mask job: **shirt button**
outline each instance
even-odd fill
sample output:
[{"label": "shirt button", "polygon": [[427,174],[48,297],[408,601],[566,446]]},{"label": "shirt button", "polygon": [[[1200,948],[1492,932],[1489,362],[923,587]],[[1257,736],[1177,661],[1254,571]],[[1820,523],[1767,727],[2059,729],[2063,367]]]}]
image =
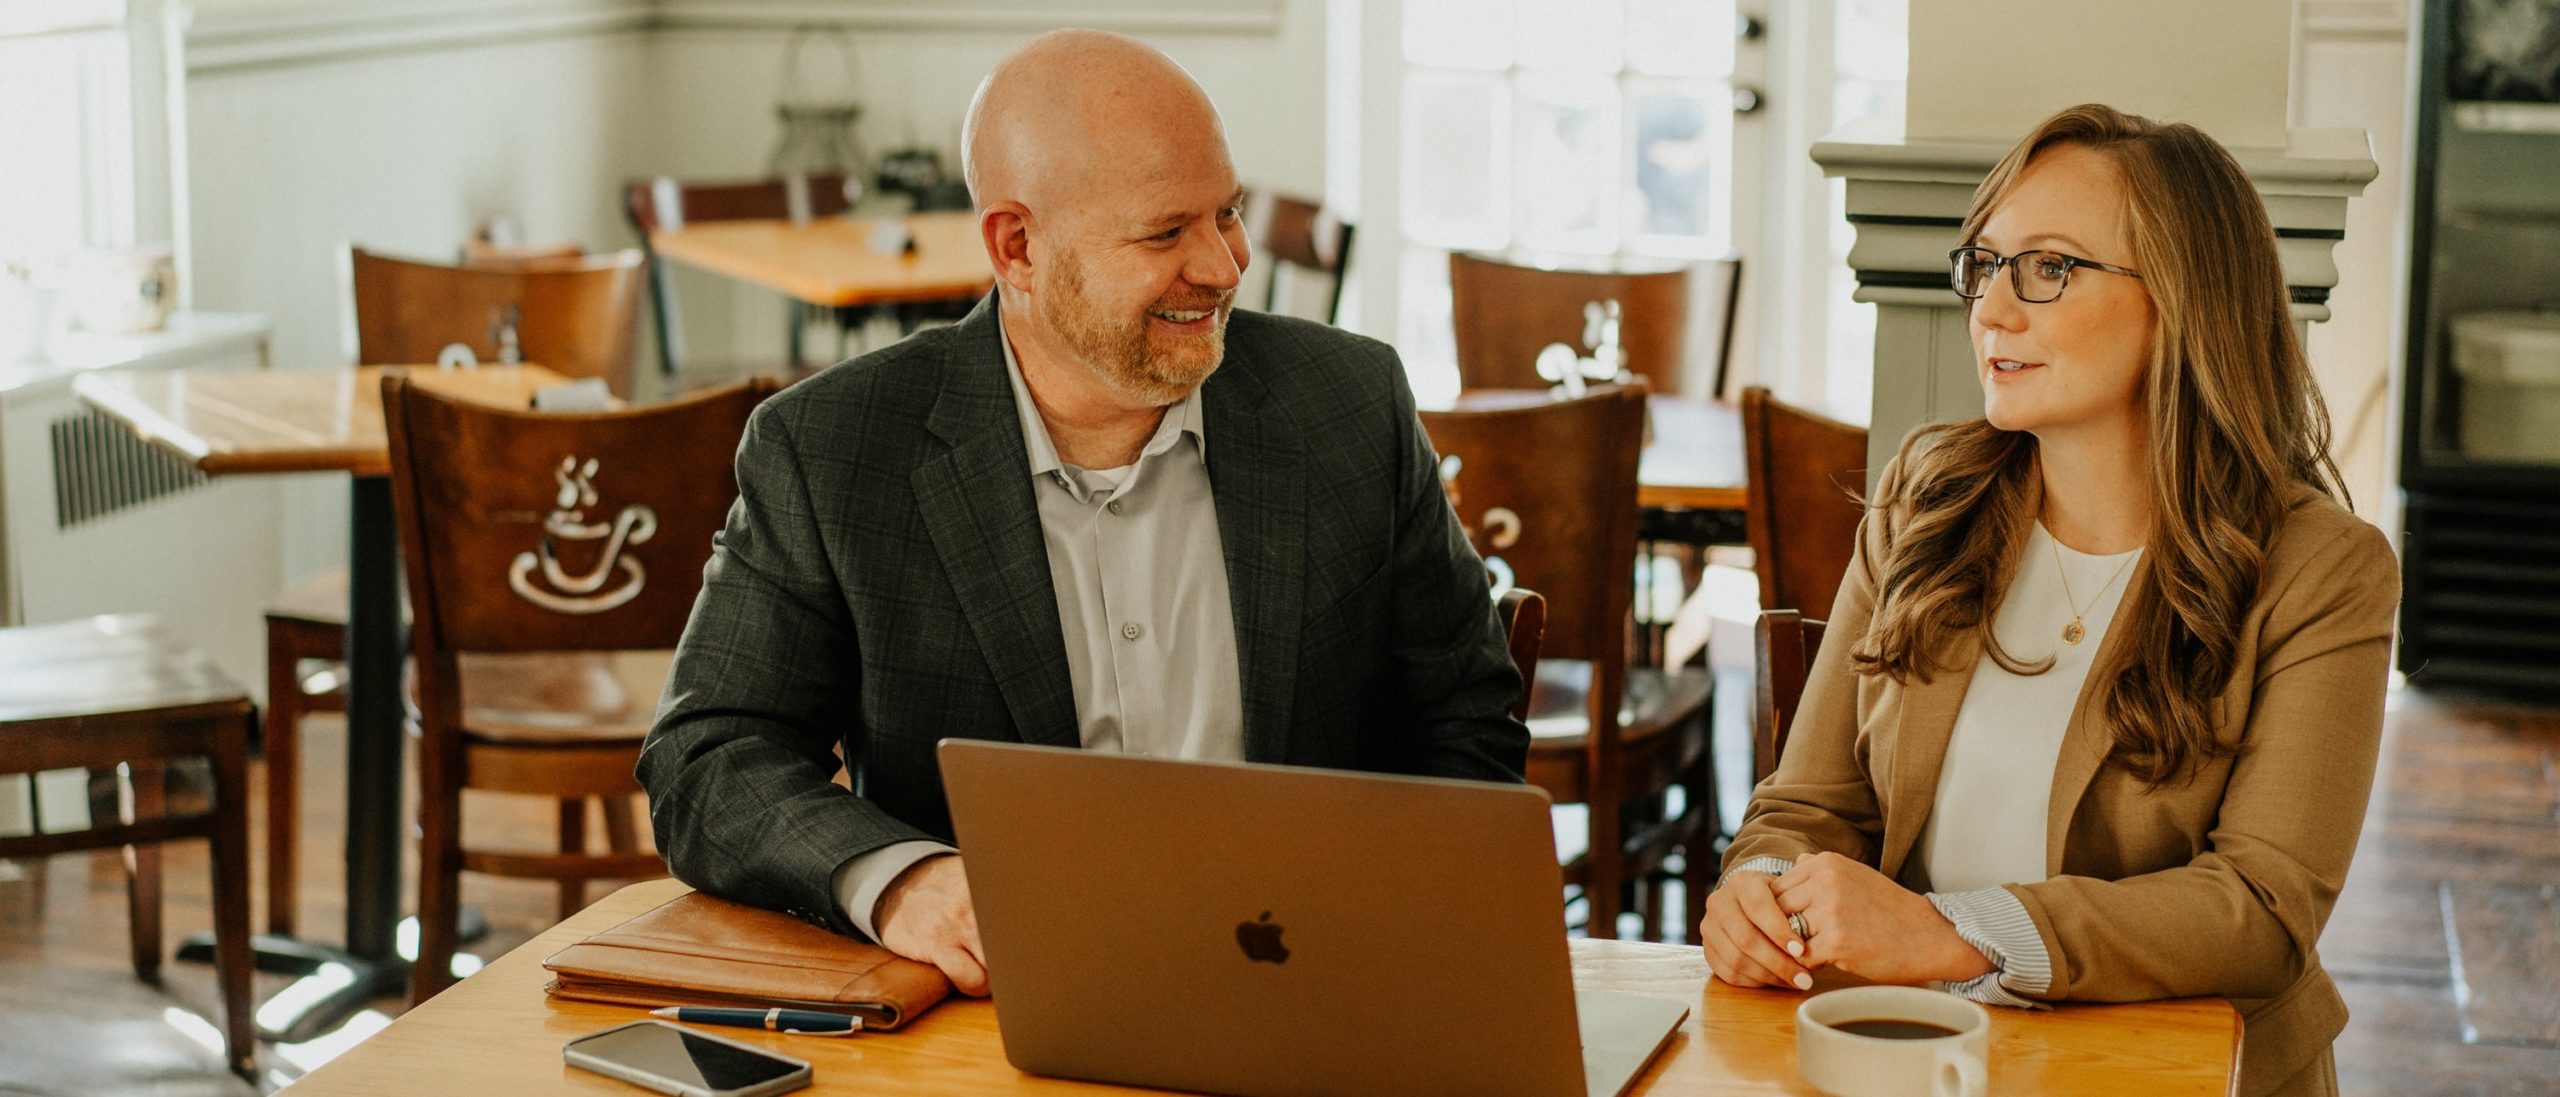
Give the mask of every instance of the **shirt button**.
[{"label": "shirt button", "polygon": [[1115,499],[1106,503],[1106,509],[1112,514],[1117,515],[1122,513],[1123,507],[1121,501]]},{"label": "shirt button", "polygon": [[1123,625],[1121,632],[1125,639],[1133,641],[1138,640],[1144,631],[1138,623],[1130,622]]}]

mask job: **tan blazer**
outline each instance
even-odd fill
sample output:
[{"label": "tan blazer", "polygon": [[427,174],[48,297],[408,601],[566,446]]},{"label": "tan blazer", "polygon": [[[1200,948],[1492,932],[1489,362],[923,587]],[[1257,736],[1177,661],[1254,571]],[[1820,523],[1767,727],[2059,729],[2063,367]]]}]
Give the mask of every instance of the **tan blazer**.
[{"label": "tan blazer", "polygon": [[[2094,692],[2126,655],[2128,630],[2109,630],[2065,733],[2049,803],[2046,881],[2007,885],[2029,912],[2055,965],[2047,999],[2107,1002],[2191,996],[2226,996],[2245,1018],[2240,1093],[2266,1094],[2318,1065],[2347,1018],[2344,1004],[2314,948],[2347,873],[2374,776],[2399,580],[2397,564],[2382,534],[2325,497],[2303,488],[2270,545],[2258,593],[2239,630],[2238,670],[2219,699],[2226,742],[2237,736],[2240,753],[2208,761],[2189,783],[2155,790],[2104,760],[2113,733]],[[1933,680],[1904,685],[1854,672],[1848,654],[1869,625],[1881,561],[1901,516],[1872,510],[1836,601],[1781,763],[1757,791],[1724,863],[1829,850],[1860,859],[1915,889],[1926,889],[1912,854],[1932,806],[1941,764],[1982,645],[1970,636],[1950,649]]]}]

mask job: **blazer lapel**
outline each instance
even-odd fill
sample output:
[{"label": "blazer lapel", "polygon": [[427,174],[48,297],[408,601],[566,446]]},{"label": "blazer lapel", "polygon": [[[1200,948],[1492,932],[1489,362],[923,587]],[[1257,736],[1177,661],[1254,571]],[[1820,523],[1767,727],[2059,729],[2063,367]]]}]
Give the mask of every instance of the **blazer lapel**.
[{"label": "blazer lapel", "polygon": [[1279,410],[1266,406],[1268,392],[1232,343],[1228,361],[1206,381],[1203,391],[1208,469],[1225,561],[1237,642],[1246,760],[1269,763],[1287,761],[1290,718],[1302,629],[1303,572],[1306,565],[1304,455],[1301,442]]},{"label": "blazer lapel", "polygon": [[926,425],[951,448],[919,465],[910,476],[918,508],[959,604],[1023,741],[1075,748],[1081,741],[1058,615],[1025,447],[1004,366],[993,294],[960,323],[940,370],[941,385]]},{"label": "blazer lapel", "polygon": [[1886,827],[1878,868],[1886,877],[1901,880],[1906,862],[1931,813],[1942,767],[1955,723],[1982,652],[1982,641],[1976,632],[1962,633],[1946,652],[1948,659],[1926,682],[1914,682],[1901,688],[1889,780],[1890,800],[1882,806]]},{"label": "blazer lapel", "polygon": [[[2111,726],[2094,700],[2099,684],[2111,680],[2126,647],[2126,606],[2120,601],[2078,695],[2058,754],[2048,811],[2046,877],[2059,876],[2067,840],[2076,810],[2088,787],[2114,748]],[[2127,576],[2126,599],[2140,590],[2150,563],[2146,555]]]}]

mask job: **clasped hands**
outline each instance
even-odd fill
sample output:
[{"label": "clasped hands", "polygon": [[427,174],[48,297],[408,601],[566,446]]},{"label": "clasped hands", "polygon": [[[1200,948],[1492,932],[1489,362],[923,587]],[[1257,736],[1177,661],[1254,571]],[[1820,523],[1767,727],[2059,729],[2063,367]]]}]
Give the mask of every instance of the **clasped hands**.
[{"label": "clasped hands", "polygon": [[[1802,857],[1781,877],[1746,871],[1732,873],[1709,897],[1700,935],[1712,972],[1727,983],[1741,987],[1782,986],[1811,989],[1813,970],[1832,966],[1877,983],[1972,980],[1994,968],[1924,896],[1906,889],[1865,863],[1836,853],[1818,852]],[[1797,916],[1806,932],[1799,936],[1789,917]]]}]

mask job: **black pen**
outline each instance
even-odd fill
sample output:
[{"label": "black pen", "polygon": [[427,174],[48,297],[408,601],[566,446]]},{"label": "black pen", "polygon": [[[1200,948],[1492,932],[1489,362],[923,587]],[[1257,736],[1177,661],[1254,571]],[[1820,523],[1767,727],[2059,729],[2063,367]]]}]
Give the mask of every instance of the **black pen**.
[{"label": "black pen", "polygon": [[767,1009],[670,1006],[650,1011],[653,1016],[691,1023],[765,1029],[784,1033],[832,1036],[846,1036],[862,1030],[862,1018],[848,1015],[797,1009]]}]

